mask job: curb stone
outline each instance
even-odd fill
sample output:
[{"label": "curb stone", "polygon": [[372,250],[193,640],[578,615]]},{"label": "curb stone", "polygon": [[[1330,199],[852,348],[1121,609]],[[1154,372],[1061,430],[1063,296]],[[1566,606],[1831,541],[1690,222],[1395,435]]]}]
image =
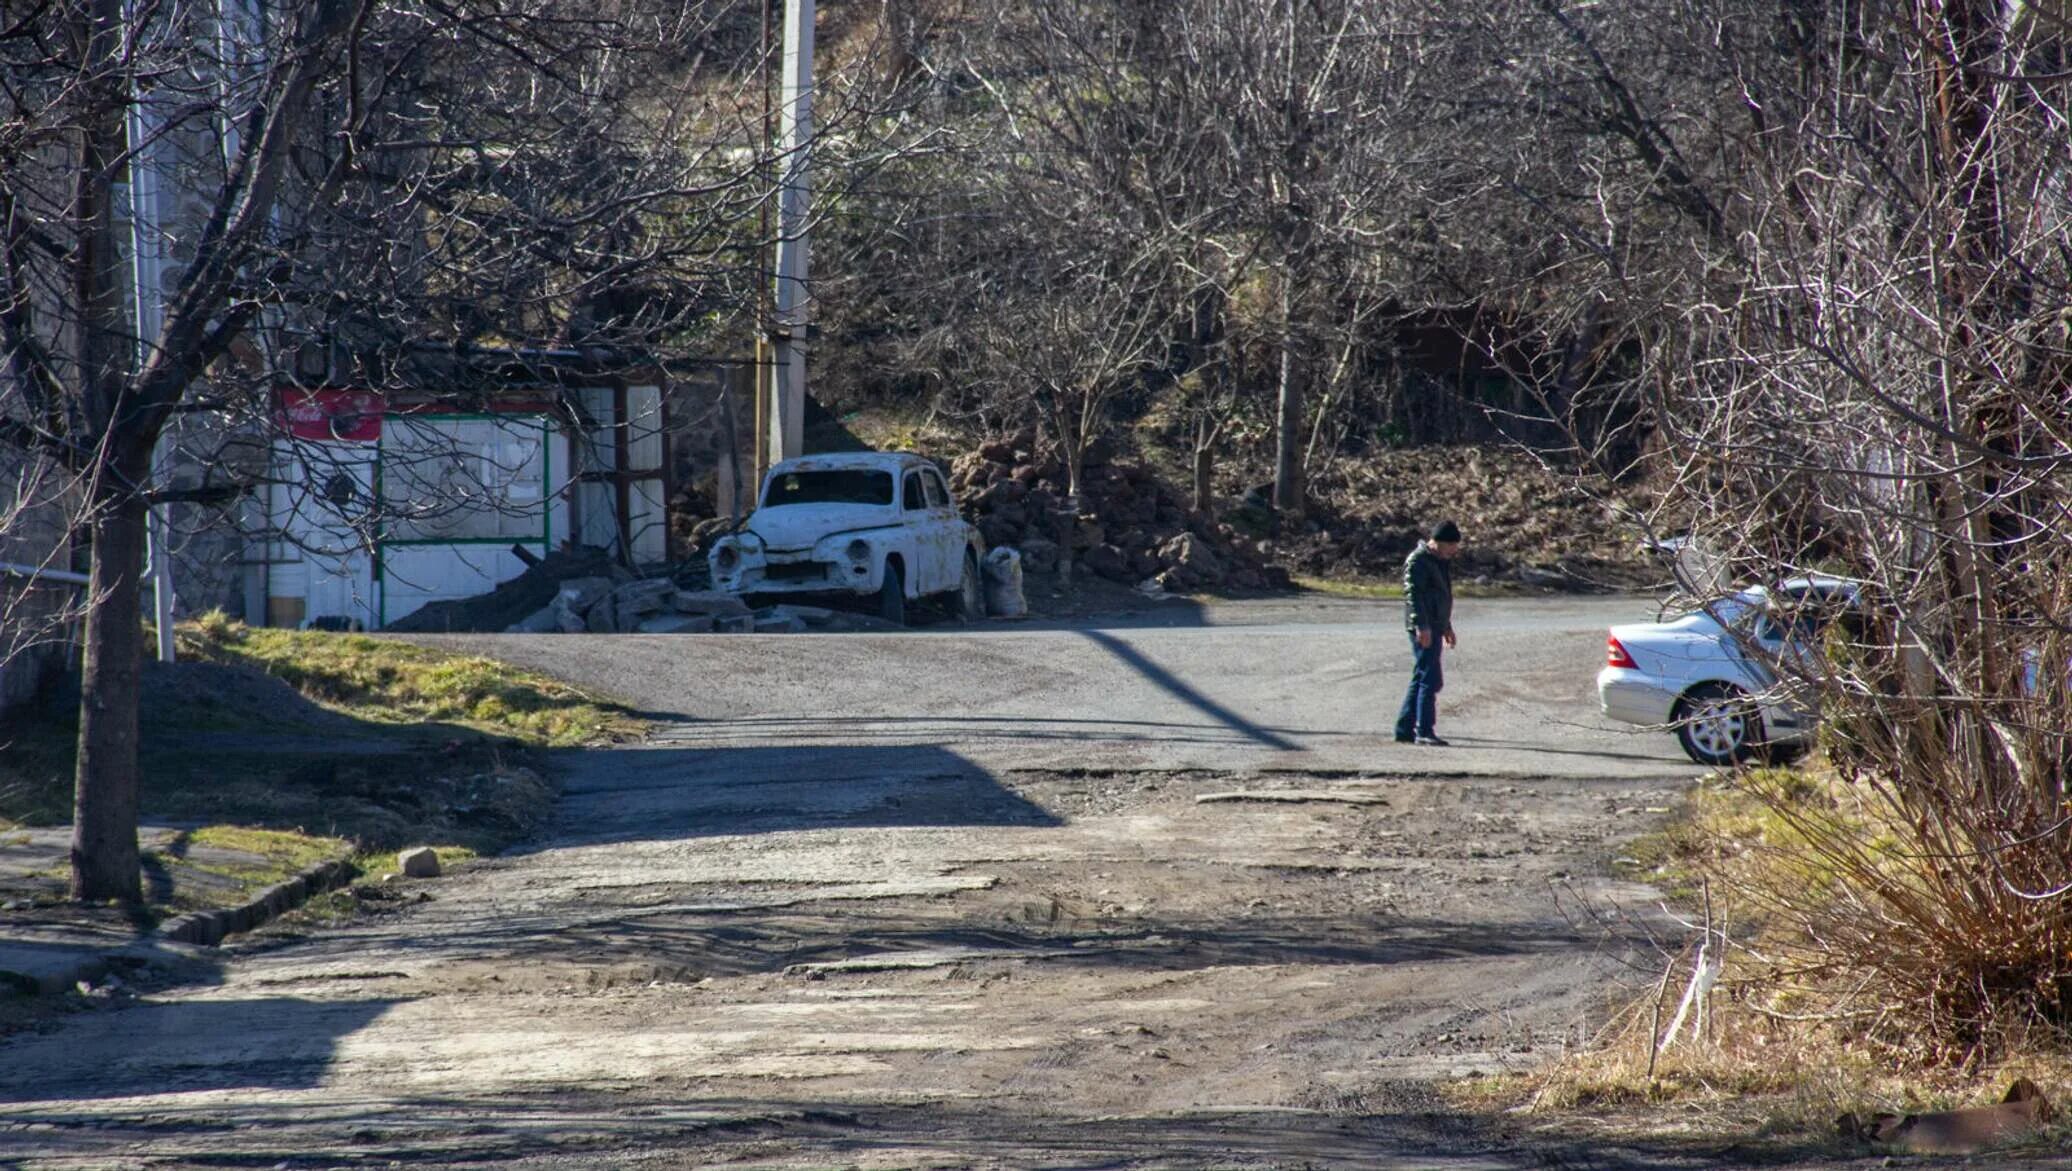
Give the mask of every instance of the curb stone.
[{"label": "curb stone", "polygon": [[0,996],[54,994],[70,991],[80,984],[97,985],[118,968],[199,958],[192,949],[215,946],[227,936],[253,929],[304,903],[309,897],[343,887],[361,873],[349,859],[342,858],[318,864],[263,891],[240,906],[184,914],[173,918],[149,934],[119,946],[99,949],[81,945],[77,960],[24,971],[0,970]]},{"label": "curb stone", "polygon": [[213,946],[229,935],[249,931],[299,906],[309,898],[344,886],[360,873],[348,859],[337,859],[316,865],[285,881],[268,888],[251,900],[239,906],[183,914],[163,924],[153,933],[156,938],[205,946]]}]

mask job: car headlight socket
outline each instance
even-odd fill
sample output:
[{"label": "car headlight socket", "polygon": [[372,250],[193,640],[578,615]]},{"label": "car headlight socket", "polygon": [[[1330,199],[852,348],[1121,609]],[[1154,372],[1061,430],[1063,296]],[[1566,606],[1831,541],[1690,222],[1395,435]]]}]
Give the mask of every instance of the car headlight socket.
[{"label": "car headlight socket", "polygon": [[716,556],[716,567],[723,572],[730,572],[739,564],[741,557],[737,548],[732,545],[722,546]]},{"label": "car headlight socket", "polygon": [[849,543],[846,550],[847,555],[850,560],[856,562],[862,562],[868,560],[870,553],[869,543],[859,538]]}]

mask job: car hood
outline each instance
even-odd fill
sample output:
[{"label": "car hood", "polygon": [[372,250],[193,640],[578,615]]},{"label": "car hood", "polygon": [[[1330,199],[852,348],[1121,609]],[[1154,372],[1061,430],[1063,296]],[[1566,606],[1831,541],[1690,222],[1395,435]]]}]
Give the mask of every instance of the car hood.
[{"label": "car hood", "polygon": [[897,523],[900,515],[894,506],[841,503],[816,503],[812,504],[790,504],[759,510],[753,514],[745,527],[761,539],[768,549],[782,551],[809,549],[818,541],[828,536],[848,531],[888,526]]}]

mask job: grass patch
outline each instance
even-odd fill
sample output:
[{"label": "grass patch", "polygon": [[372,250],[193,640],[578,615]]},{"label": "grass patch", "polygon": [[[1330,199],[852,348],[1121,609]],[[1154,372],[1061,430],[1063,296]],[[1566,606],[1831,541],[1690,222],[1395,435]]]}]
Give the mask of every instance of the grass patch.
[{"label": "grass patch", "polygon": [[947,458],[963,450],[971,440],[946,426],[930,412],[914,410],[898,404],[879,404],[848,412],[817,427],[808,438],[808,451],[839,451],[856,450],[907,451],[935,457]]},{"label": "grass patch", "polygon": [[1301,589],[1334,597],[1373,600],[1401,599],[1404,595],[1401,581],[1360,578],[1330,578],[1297,574],[1291,579]]},{"label": "grass patch", "polygon": [[[371,876],[377,877],[390,873],[400,873],[402,868],[399,859],[402,850],[394,850],[370,853],[357,860],[362,871]],[[480,856],[476,850],[460,845],[437,845],[432,847],[439,861],[441,873],[448,873],[455,867]]]},{"label": "grass patch", "polygon": [[242,852],[260,856],[291,874],[322,862],[343,856],[348,844],[341,839],[317,837],[294,832],[244,826],[216,825],[199,828],[186,836],[193,845]]},{"label": "grass patch", "polygon": [[181,652],[205,661],[251,667],[279,679],[317,703],[370,723],[399,725],[452,724],[538,746],[564,746],[639,735],[642,723],[627,710],[547,677],[481,657],[455,655],[402,642],[359,635],[248,627],[213,614],[179,628]]},{"label": "grass patch", "polygon": [[266,889],[323,862],[347,858],[354,849],[345,839],[295,831],[235,825],[212,825],[176,834],[170,843],[144,851],[144,864],[148,904],[154,914],[238,905]]},{"label": "grass patch", "polygon": [[[180,627],[181,663],[146,666],[140,722],[140,798],[145,822],[192,826],[146,857],[146,896],[152,912],[229,904],[325,859],[360,853],[366,868],[388,867],[397,848],[436,844],[448,863],[496,851],[543,828],[554,790],[527,762],[533,749],[637,736],[644,724],[623,708],[541,676],[487,660],[361,636],[248,628],[213,615]],[[17,710],[0,729],[0,834],[14,827],[61,826],[70,822],[78,699],[59,693]],[[18,876],[5,893],[38,903],[62,899],[65,874]]]},{"label": "grass patch", "polygon": [[1790,841],[1796,834],[1774,808],[1752,794],[1753,787],[1766,786],[1777,792],[1795,792],[1812,801],[1820,786],[1806,774],[1788,769],[1756,769],[1743,774],[1738,784],[1716,777],[1694,788],[1678,816],[1658,829],[1626,843],[1610,865],[1618,877],[1652,884],[1665,892],[1675,904],[1694,911],[1701,904],[1705,878],[1732,858],[1743,854],[1755,843]]},{"label": "grass patch", "polygon": [[[1363,600],[1402,600],[1403,588],[1400,578],[1388,578],[1349,576],[1334,576],[1330,577],[1296,574],[1291,579],[1298,588],[1333,597]],[[1504,597],[1518,594],[1517,587],[1504,583],[1477,584],[1472,581],[1456,580],[1454,590],[1456,597]]]}]

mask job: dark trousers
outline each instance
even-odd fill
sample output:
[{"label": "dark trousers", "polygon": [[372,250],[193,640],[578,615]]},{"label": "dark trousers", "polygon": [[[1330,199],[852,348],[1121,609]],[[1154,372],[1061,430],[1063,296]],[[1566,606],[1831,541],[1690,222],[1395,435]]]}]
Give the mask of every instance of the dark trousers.
[{"label": "dark trousers", "polygon": [[1434,735],[1437,696],[1443,686],[1442,653],[1443,641],[1438,631],[1433,632],[1430,645],[1422,648],[1418,645],[1415,631],[1410,631],[1409,638],[1413,659],[1413,667],[1408,686],[1396,723],[1395,734],[1398,739]]}]

